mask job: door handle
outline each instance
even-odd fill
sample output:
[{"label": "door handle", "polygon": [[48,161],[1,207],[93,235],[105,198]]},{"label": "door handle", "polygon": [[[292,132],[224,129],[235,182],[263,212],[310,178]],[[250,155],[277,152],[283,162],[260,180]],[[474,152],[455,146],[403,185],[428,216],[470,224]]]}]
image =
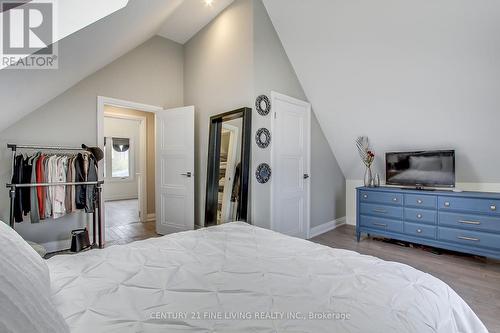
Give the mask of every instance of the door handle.
[{"label": "door handle", "polygon": [[479,221],[474,221],[464,220],[460,220],[457,222],[464,224],[479,225],[482,223]]},{"label": "door handle", "polygon": [[310,177],[309,174],[303,174],[303,179],[308,179]]},{"label": "door handle", "polygon": [[458,239],[472,241],[480,241],[480,239],[478,238],[471,237],[461,236],[457,236]]},{"label": "door handle", "polygon": [[189,178],[192,176],[191,172],[187,172],[186,173],[182,173],[180,174]]}]

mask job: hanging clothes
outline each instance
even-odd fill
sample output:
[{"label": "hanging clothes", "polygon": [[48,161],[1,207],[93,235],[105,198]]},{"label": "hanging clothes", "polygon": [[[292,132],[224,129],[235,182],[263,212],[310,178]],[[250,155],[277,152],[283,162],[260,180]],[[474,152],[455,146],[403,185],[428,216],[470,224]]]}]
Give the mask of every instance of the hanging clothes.
[{"label": "hanging clothes", "polygon": [[[53,219],[58,218],[63,216],[66,214],[65,203],[65,195],[66,193],[64,184],[60,186],[52,186],[53,190],[52,205]],[[65,182],[66,178],[67,156],[58,156],[54,159],[54,163],[52,171],[52,178],[51,182],[57,183],[58,182]]]},{"label": "hanging clothes", "polygon": [[[96,192],[96,185],[86,185],[86,192],[85,211],[88,213],[93,213],[95,209]],[[88,155],[88,165],[86,181],[90,182],[93,181],[97,181],[98,179],[97,166],[97,162],[93,155]]]},{"label": "hanging clothes", "polygon": [[[85,182],[86,178],[84,172],[84,159],[83,154],[79,153],[76,158],[75,163],[75,182]],[[75,188],[75,201],[76,209],[85,209],[86,193],[86,189],[84,185],[76,185]]]},{"label": "hanging clothes", "polygon": [[[45,219],[45,206],[44,208],[45,200],[45,187],[36,187],[38,203],[39,215],[40,220]],[[46,157],[45,155],[41,154],[39,158],[36,163],[36,182],[38,183],[42,183],[44,182],[43,171],[42,172],[43,168],[44,161]]]},{"label": "hanging clothes", "polygon": [[[59,218],[78,209],[84,209],[88,213],[95,212],[96,185],[54,185],[48,186],[19,187],[15,189],[14,208],[14,220],[21,223],[25,215],[29,214],[31,223],[38,223],[42,220],[49,218]],[[31,156],[20,154],[14,157],[13,175],[11,180],[12,184],[35,183],[54,183],[98,181],[97,160],[91,153],[86,151],[77,155],[59,154],[47,154],[37,153]]]},{"label": "hanging clothes", "polygon": [[[31,223],[39,223],[40,221],[38,202],[37,192],[37,188],[35,187],[31,187],[30,190],[30,219]],[[30,183],[36,183],[36,166],[37,162],[40,157],[38,154],[32,158],[31,163],[32,168],[31,169],[31,174]]]},{"label": "hanging clothes", "polygon": [[[28,215],[30,212],[31,207],[30,196],[30,187],[26,187],[21,189],[22,195],[22,211],[24,216]],[[30,183],[31,179],[31,171],[32,167],[29,163],[30,159],[30,157],[26,156],[22,161],[22,183]]]},{"label": "hanging clothes", "polygon": [[[21,184],[23,181],[23,159],[24,159],[22,155],[17,155],[14,160],[14,166],[13,175],[11,180],[12,184]],[[14,205],[14,216],[15,222],[23,222],[22,205],[22,201],[23,203],[22,197],[23,193],[22,188],[16,188],[15,192]]]}]

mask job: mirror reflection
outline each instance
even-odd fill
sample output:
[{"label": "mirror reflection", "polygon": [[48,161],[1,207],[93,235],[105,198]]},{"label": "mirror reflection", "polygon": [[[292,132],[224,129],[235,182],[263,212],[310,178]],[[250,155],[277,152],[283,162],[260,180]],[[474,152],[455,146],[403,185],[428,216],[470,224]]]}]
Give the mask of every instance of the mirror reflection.
[{"label": "mirror reflection", "polygon": [[209,151],[208,160],[205,217],[205,226],[213,225],[236,221],[247,221],[249,163],[250,153],[251,109],[247,107],[210,117]]},{"label": "mirror reflection", "polygon": [[241,136],[243,123],[241,118],[225,121],[223,121],[222,125],[220,145],[220,155],[218,189],[217,216],[217,224],[225,223],[239,220],[240,214],[238,205],[241,175],[241,148],[242,138]]}]

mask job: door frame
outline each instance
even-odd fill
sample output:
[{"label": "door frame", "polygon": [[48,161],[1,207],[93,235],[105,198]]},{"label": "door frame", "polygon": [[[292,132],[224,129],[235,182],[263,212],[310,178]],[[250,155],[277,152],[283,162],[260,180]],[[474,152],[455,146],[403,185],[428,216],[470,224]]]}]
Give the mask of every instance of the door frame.
[{"label": "door frame", "polygon": [[[162,107],[140,103],[103,96],[97,96],[97,145],[104,151],[104,127],[105,105],[107,105],[134,110],[156,113],[156,112],[164,109]],[[140,168],[143,175],[141,178],[141,183],[139,189],[139,198],[140,196],[139,208],[142,214],[140,218],[141,222],[146,222],[154,219],[154,216],[148,216],[147,211],[147,182],[146,178],[147,174],[146,159],[147,161],[146,142],[146,128],[145,121],[141,121],[140,138],[141,136],[140,159]],[[103,179],[104,172],[103,167],[103,159],[99,163],[99,179]],[[113,115],[113,117],[120,118],[136,119],[141,118],[145,119],[144,117],[134,116],[119,116]],[[105,204],[102,210],[105,211]],[[103,220],[105,215],[103,214]]]},{"label": "door frame", "polygon": [[251,159],[251,123],[252,121],[251,108],[245,107],[216,115],[210,116],[209,127],[209,136],[208,149],[207,170],[204,215],[203,226],[208,226],[217,225],[218,180],[217,176],[219,173],[220,143],[220,135],[223,121],[242,118],[243,123],[241,137],[242,135],[241,164],[241,176],[240,191],[238,207],[240,207],[240,221],[248,222],[249,190],[249,171]]},{"label": "door frame", "polygon": [[[275,107],[275,100],[281,100],[307,108],[307,126],[309,126],[309,135],[307,138],[309,149],[306,157],[306,170],[309,175],[306,193],[307,201],[306,210],[305,233],[306,239],[310,239],[311,219],[311,215],[310,211],[311,203],[311,184],[310,180],[311,174],[311,104],[307,102],[273,91],[271,91],[271,105]],[[270,229],[274,230],[275,196],[275,184],[271,176],[270,187]],[[271,168],[275,167],[275,161],[276,159],[275,152],[276,154],[275,143],[271,143],[270,148],[270,156]],[[271,133],[275,133],[276,119],[276,114],[277,110],[273,107],[271,118]]]}]

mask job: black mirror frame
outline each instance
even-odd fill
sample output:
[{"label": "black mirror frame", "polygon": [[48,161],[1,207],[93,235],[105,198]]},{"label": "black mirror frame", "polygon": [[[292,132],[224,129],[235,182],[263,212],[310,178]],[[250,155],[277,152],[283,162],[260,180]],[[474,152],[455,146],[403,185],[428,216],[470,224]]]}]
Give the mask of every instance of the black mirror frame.
[{"label": "black mirror frame", "polygon": [[217,225],[218,186],[219,187],[217,174],[219,176],[220,145],[222,126],[223,122],[239,118],[243,119],[242,134],[241,165],[241,180],[240,193],[238,205],[240,208],[240,214],[237,220],[248,222],[248,201],[249,175],[251,148],[251,108],[245,107],[210,117],[209,141],[207,167],[207,176],[204,226]]}]

